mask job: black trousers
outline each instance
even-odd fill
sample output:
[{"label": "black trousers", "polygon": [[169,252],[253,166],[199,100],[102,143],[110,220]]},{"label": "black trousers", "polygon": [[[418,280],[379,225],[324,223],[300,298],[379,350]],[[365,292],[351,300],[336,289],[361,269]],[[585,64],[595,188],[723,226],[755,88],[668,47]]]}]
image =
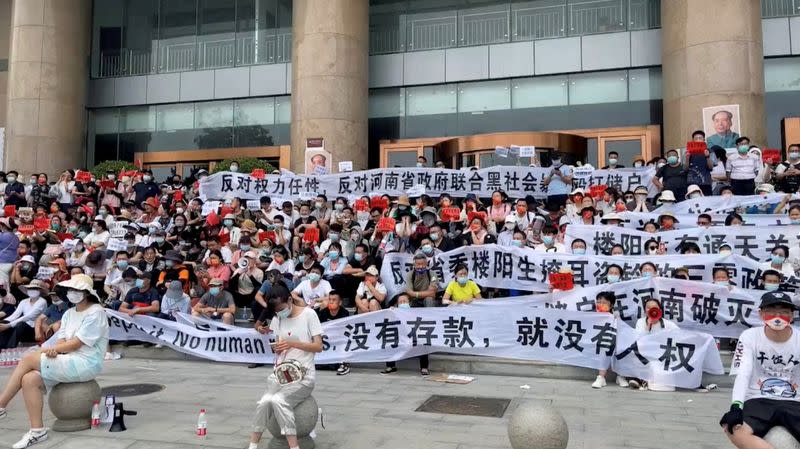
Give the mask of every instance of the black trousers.
[{"label": "black trousers", "polygon": [[755,195],[755,183],[753,179],[748,180],[731,180],[731,188],[734,195]]},{"label": "black trousers", "polygon": [[0,349],[7,349],[16,348],[20,342],[35,342],[35,330],[24,322],[22,322],[4,332],[0,332]]},{"label": "black trousers", "polygon": [[[429,357],[426,353],[426,355],[422,355],[418,357],[419,361],[420,369],[428,369],[429,365]],[[395,368],[396,366],[396,362],[392,361],[390,362],[386,362],[386,367],[389,368]]]}]

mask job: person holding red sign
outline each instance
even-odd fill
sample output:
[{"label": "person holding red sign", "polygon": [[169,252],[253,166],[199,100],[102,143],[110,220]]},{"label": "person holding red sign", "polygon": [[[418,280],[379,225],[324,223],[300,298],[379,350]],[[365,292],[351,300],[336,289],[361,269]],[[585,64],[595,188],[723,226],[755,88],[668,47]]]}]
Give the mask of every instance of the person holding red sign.
[{"label": "person holding red sign", "polygon": [[683,166],[687,171],[687,184],[699,186],[704,196],[710,196],[712,193],[712,180],[711,173],[716,163],[715,158],[715,154],[711,153],[704,142],[698,142],[693,146],[698,149],[690,148],[694,142],[687,143],[687,149],[683,158]]},{"label": "person holding red sign", "polygon": [[472,218],[469,224],[469,228],[465,232],[462,238],[464,245],[477,246],[496,243],[496,238],[487,231],[483,216],[477,215]]}]

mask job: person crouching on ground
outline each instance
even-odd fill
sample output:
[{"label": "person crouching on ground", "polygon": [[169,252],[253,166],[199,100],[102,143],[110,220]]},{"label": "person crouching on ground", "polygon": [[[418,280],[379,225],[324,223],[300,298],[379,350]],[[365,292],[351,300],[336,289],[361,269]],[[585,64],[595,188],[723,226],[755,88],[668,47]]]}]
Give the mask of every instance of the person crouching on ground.
[{"label": "person crouching on ground", "polygon": [[[285,436],[290,449],[299,449],[294,413],[294,408],[310,396],[315,384],[315,371],[314,362],[315,354],[322,351],[322,329],[318,316],[311,308],[294,304],[289,295],[270,298],[270,305],[275,311],[275,316],[270,323],[269,329],[278,339],[272,347],[276,355],[275,370],[268,378],[266,391],[258,403],[254,419],[249,449],[257,449],[258,444],[270,418],[274,415],[281,429],[281,434]],[[287,365],[287,369],[283,372],[282,365]]]},{"label": "person crouching on ground", "polygon": [[75,306],[64,313],[55,346],[31,352],[25,355],[10,377],[0,397],[0,420],[6,416],[6,407],[21,389],[22,390],[30,423],[30,430],[12,447],[18,449],[26,448],[48,439],[48,432],[43,423],[44,388],[49,390],[59,383],[85,382],[96,378],[101,373],[108,342],[109,329],[107,317],[94,290],[92,278],[81,273],[57,285],[67,289],[66,297]]},{"label": "person crouching on ground", "polygon": [[740,449],[770,449],[774,447],[762,439],[772,427],[782,426],[796,439],[800,439],[800,400],[797,393],[797,386],[800,382],[800,350],[800,335],[791,325],[796,308],[789,295],[783,292],[768,292],[762,295],[759,312],[765,326],[748,329],[741,334],[734,354],[730,374],[735,376],[730,410],[724,414],[719,424],[732,443]]}]

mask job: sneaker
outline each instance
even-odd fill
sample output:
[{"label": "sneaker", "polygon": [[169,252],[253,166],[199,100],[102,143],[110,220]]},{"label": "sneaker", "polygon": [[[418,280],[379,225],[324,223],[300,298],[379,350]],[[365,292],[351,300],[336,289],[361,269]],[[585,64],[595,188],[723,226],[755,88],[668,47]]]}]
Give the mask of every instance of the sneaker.
[{"label": "sneaker", "polygon": [[623,388],[627,388],[629,387],[629,383],[628,379],[622,376],[618,375],[616,379],[616,381],[617,385]]},{"label": "sneaker", "polygon": [[388,375],[394,373],[395,373],[399,370],[395,367],[386,367],[386,368],[380,371],[379,374],[382,375]]},{"label": "sneaker", "polygon": [[641,388],[643,386],[642,385],[639,381],[635,379],[632,379],[628,381],[628,387],[636,390]]},{"label": "sneaker", "polygon": [[164,347],[163,344],[159,343],[157,344],[155,344],[154,348],[156,349],[160,349]]},{"label": "sneaker", "polygon": [[430,374],[429,370],[427,369],[421,369],[420,372],[421,376],[429,376]]},{"label": "sneaker", "polygon": [[595,389],[599,389],[605,387],[607,384],[606,379],[602,376],[598,375],[596,379],[592,384],[591,387]]},{"label": "sneaker", "polygon": [[247,368],[252,369],[261,367],[265,366],[265,364],[259,363],[252,363],[248,365],[247,364]]},{"label": "sneaker", "polygon": [[337,375],[346,375],[350,372],[350,368],[349,364],[345,363],[342,363],[337,370]]},{"label": "sneaker", "polygon": [[0,419],[5,418],[7,416],[7,412],[6,409],[2,408],[0,408]]},{"label": "sneaker", "polygon": [[31,430],[26,433],[22,438],[22,439],[13,445],[12,448],[17,449],[23,449],[44,441],[48,439],[49,436],[46,428],[41,430]]}]

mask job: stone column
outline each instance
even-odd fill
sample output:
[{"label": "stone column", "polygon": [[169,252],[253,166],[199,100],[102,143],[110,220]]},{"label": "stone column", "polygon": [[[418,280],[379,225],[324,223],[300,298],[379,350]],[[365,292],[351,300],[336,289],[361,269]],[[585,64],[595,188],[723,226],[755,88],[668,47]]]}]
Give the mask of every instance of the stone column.
[{"label": "stone column", "polygon": [[352,160],[354,170],[367,169],[368,91],[368,37],[369,7],[368,0],[294,0],[293,6],[292,103],[291,144],[291,170],[297,173],[305,173],[304,156],[307,138],[323,138],[325,150],[333,154],[332,169],[338,172],[338,162]]},{"label": "stone column", "polygon": [[45,172],[52,177],[67,169],[85,165],[86,104],[91,26],[91,0],[13,0],[12,7],[7,113],[6,145],[3,162],[5,170],[14,169],[20,172],[22,179],[33,172]]},{"label": "stone column", "polygon": [[753,144],[766,145],[762,26],[759,0],[670,0],[661,2],[664,129],[664,149],[684,147],[694,129],[703,129],[702,109],[709,106],[735,104],[740,105],[741,125],[740,135],[748,136]]}]

